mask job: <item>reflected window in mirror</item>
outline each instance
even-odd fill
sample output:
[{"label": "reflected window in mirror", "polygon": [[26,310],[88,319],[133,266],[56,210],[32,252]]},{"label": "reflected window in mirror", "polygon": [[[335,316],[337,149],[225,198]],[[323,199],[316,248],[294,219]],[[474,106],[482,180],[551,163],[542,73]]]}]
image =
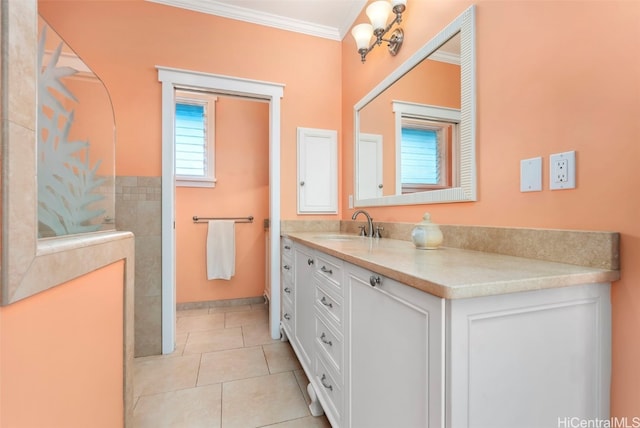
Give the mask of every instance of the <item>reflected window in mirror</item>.
[{"label": "reflected window in mirror", "polygon": [[398,142],[396,158],[396,194],[399,195],[454,187],[458,184],[457,168],[456,168],[459,150],[459,143],[460,109],[393,101],[393,111],[395,115],[395,137]]},{"label": "reflected window in mirror", "polygon": [[452,129],[455,124],[433,121],[417,118],[403,118],[401,132],[401,153],[400,160],[401,190],[402,194],[448,187],[451,182],[450,166],[451,160],[449,156],[451,144]]}]

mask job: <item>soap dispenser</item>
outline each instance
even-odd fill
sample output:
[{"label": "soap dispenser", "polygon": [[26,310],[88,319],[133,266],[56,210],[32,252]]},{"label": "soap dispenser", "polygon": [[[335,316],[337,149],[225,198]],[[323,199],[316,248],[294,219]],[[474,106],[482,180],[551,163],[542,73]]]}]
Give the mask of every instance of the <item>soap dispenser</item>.
[{"label": "soap dispenser", "polygon": [[429,213],[425,213],[422,222],[416,224],[412,231],[411,237],[413,242],[417,249],[436,249],[443,243],[443,235],[438,225],[431,222],[431,217]]}]

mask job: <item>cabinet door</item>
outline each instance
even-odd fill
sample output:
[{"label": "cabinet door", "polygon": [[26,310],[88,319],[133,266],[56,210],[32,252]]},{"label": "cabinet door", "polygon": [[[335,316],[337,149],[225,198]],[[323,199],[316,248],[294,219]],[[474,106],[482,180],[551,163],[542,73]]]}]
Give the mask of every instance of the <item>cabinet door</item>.
[{"label": "cabinet door", "polygon": [[347,322],[348,364],[347,386],[348,402],[348,426],[353,428],[422,427],[443,427],[444,383],[444,300],[357,267],[350,265],[347,270],[348,316]]},{"label": "cabinet door", "polygon": [[584,285],[465,299],[456,299],[447,302],[451,319],[448,331],[451,350],[448,410],[448,427],[532,428],[554,426],[572,426],[572,421],[609,420],[610,356],[610,334],[611,324],[609,284],[588,284]]},{"label": "cabinet door", "polygon": [[294,303],[295,307],[294,330],[296,350],[301,363],[310,371],[312,367],[312,360],[315,332],[314,309],[315,287],[313,279],[314,263],[314,252],[305,246],[295,245],[294,250],[295,265],[294,269],[295,280]]},{"label": "cabinet door", "polygon": [[298,128],[298,214],[313,213],[337,213],[337,131],[303,128]]}]

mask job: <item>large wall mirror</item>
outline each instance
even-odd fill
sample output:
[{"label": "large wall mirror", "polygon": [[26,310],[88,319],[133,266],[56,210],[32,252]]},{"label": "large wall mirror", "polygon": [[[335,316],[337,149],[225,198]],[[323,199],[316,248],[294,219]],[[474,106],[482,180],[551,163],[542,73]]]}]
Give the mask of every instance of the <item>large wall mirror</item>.
[{"label": "large wall mirror", "polygon": [[354,172],[355,207],[472,201],[476,200],[475,121],[475,7],[471,6],[407,60],[355,105]]}]

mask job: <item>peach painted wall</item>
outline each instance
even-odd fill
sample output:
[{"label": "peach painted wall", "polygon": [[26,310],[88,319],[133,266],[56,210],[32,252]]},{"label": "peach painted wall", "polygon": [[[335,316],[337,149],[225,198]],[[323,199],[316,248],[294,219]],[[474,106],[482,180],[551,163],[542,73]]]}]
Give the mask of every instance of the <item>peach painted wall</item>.
[{"label": "peach painted wall", "polygon": [[[217,184],[215,188],[199,188],[177,187],[176,194],[176,295],[178,303],[262,296],[265,283],[265,235],[262,220],[269,217],[269,104],[220,96],[216,102],[215,143]],[[239,223],[235,225],[236,248],[236,274],[229,280],[207,280],[206,269],[206,250],[207,224],[196,224],[191,220],[194,215],[201,217],[237,217],[254,216],[254,223]]]},{"label": "peach painted wall", "polygon": [[[330,40],[243,22],[139,0],[118,1],[54,0],[39,0],[39,11],[88,65],[98,74],[109,90],[115,110],[117,139],[116,156],[116,176],[161,176],[161,88],[155,66],[159,65],[285,84],[284,95],[282,102],[281,177],[281,216],[285,219],[296,218],[296,127],[305,127],[340,130],[342,118],[340,108],[341,86],[341,42]],[[305,216],[305,218],[337,218],[333,216]]]},{"label": "peach painted wall", "polygon": [[[478,202],[368,209],[376,220],[417,222],[425,211],[430,211],[435,222],[449,224],[489,225],[617,231],[621,233],[622,279],[613,284],[613,354],[611,412],[614,416],[640,416],[640,264],[640,169],[637,165],[640,157],[640,56],[631,53],[640,45],[640,1],[589,1],[409,1],[403,23],[405,42],[397,57],[390,57],[382,48],[370,55],[361,65],[352,38],[343,40],[343,135],[353,135],[352,106],[384,77],[472,3],[477,4],[477,140]],[[577,151],[577,186],[575,190],[549,191],[548,155],[569,150]],[[543,192],[519,193],[519,160],[543,155]],[[342,156],[343,174],[343,200],[353,193],[353,147],[344,140]],[[345,209],[341,217],[349,218],[352,211]]]},{"label": "peach painted wall", "polygon": [[123,399],[123,294],[124,260],[11,305],[0,308],[0,427],[56,427],[65,428],[102,427],[109,428],[123,426],[124,410]]}]

